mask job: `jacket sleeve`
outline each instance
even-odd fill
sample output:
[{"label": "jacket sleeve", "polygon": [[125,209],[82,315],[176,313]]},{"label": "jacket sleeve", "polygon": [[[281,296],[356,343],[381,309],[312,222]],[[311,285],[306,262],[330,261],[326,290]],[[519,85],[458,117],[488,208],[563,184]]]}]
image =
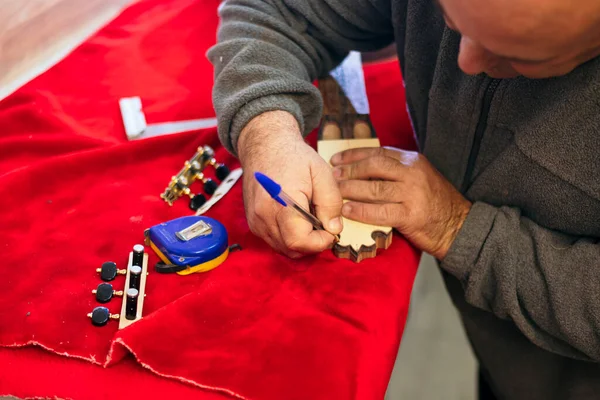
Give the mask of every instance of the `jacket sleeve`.
[{"label": "jacket sleeve", "polygon": [[214,68],[215,80],[213,90],[213,102],[218,122],[219,137],[225,147],[233,154],[237,154],[237,139],[242,128],[254,117],[266,111],[281,110],[290,112],[297,120],[303,134],[309,134],[318,124],[322,109],[322,100],[317,89],[313,84],[314,80],[325,75],[342,61],[349,51],[371,51],[385,47],[394,41],[391,14],[390,0],[228,0],[219,7],[220,24],[217,34],[217,44],[208,51],[207,55]]},{"label": "jacket sleeve", "polygon": [[467,302],[474,306],[493,313],[500,318],[513,321],[521,332],[532,342],[544,349],[568,357],[589,361],[600,361],[600,244],[598,238],[576,237],[547,229],[522,216],[517,208],[496,207],[480,202],[475,202],[451,249],[441,263],[441,267],[455,276],[462,282]]}]

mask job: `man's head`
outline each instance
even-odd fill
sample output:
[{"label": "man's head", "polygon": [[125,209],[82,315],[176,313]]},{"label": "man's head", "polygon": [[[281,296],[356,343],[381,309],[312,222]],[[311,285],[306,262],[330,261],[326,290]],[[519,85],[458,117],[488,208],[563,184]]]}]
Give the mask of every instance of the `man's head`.
[{"label": "man's head", "polygon": [[462,35],[459,57],[459,66],[466,73],[471,74],[486,73],[492,77],[507,78],[521,75],[531,78],[545,78],[567,74],[578,66],[600,55],[600,0],[590,0],[568,1],[562,0],[438,0],[444,14],[447,25]]}]

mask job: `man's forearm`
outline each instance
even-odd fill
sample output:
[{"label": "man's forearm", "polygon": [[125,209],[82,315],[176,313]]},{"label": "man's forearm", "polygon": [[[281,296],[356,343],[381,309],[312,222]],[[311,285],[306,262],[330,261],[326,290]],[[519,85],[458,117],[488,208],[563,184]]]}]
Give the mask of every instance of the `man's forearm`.
[{"label": "man's forearm", "polygon": [[220,9],[221,20],[217,45],[210,49],[208,56],[215,68],[215,82],[213,92],[213,101],[218,120],[219,138],[232,153],[237,154],[240,134],[249,121],[267,111],[281,110],[293,115],[302,134],[307,134],[318,125],[322,107],[322,101],[319,92],[312,82],[319,77],[323,76],[336,66],[350,50],[372,50],[381,48],[393,41],[393,33],[389,11],[389,0],[358,0],[354,1],[312,0],[301,1],[289,0],[227,0]]},{"label": "man's forearm", "polygon": [[265,145],[270,141],[277,139],[278,142],[282,142],[299,140],[303,140],[300,128],[295,117],[290,113],[283,111],[268,111],[255,117],[249,121],[241,131],[238,141],[238,156],[243,166],[249,157],[265,152],[263,151],[273,151]]},{"label": "man's forearm", "polygon": [[522,332],[535,344],[545,349],[565,356],[587,360],[600,361],[600,304],[598,300],[598,283],[600,279],[600,244],[597,239],[573,237],[546,229],[521,215],[517,209],[506,207],[497,208],[481,202],[476,202],[441,266],[461,280],[465,288],[466,299],[470,304],[494,313],[500,318],[512,320]]}]

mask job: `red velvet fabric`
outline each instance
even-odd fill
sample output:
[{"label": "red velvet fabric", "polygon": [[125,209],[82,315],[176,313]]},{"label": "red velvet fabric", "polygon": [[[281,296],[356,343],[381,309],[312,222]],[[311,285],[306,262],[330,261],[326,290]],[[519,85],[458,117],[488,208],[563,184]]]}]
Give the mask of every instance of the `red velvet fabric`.
[{"label": "red velvet fabric", "polygon": [[94,400],[119,399],[177,399],[230,400],[234,397],[224,393],[202,388],[148,372],[131,357],[127,357],[121,362],[109,368],[101,368],[86,361],[67,358],[32,347],[16,350],[0,347],[0,396],[13,395],[19,398],[45,398]]},{"label": "red velvet fabric", "polygon": [[[86,315],[97,305],[91,292],[101,281],[95,269],[108,259],[123,267],[132,246],[143,241],[143,230],[157,223],[191,213],[183,199],[170,208],[158,196],[199,145],[208,144],[217,150],[217,159],[235,169],[237,162],[220,146],[214,129],[128,142],[121,123],[118,105],[119,97],[141,96],[149,123],[214,116],[210,98],[213,71],[204,54],[215,41],[217,0],[146,0],[135,4],[57,65],[0,103],[0,244],[4,257],[0,294],[0,369],[0,394],[94,398],[116,393],[109,379],[124,387],[122,377],[132,373],[137,383],[136,394],[152,397],[178,390],[198,398],[239,397],[260,399],[383,398],[401,337],[419,254],[399,236],[378,258],[357,264],[335,258],[328,252],[295,262],[278,255],[248,231],[241,198],[241,183],[206,214],[226,225],[232,243],[240,243],[245,250],[231,254],[226,263],[211,272],[186,276],[149,274],[143,319],[119,332],[116,320],[101,328],[92,326]],[[365,67],[374,123],[383,144],[415,148],[404,107],[402,84],[396,63]],[[70,386],[61,390],[56,377],[68,372]],[[121,300],[117,298],[106,305],[114,314],[120,311]],[[113,283],[119,290],[125,281],[121,275]],[[30,374],[51,367],[53,374]],[[188,383],[184,387],[157,375]],[[67,357],[60,361],[48,351]],[[150,267],[158,260],[152,253]],[[138,363],[125,358],[130,353]]]}]

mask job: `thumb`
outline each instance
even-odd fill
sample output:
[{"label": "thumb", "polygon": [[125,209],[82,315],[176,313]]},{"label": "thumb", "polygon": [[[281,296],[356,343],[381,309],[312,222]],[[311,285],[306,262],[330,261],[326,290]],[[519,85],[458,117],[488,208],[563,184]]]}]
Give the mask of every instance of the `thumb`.
[{"label": "thumb", "polygon": [[312,192],[312,202],[315,208],[317,218],[323,223],[325,230],[332,234],[339,234],[342,229],[341,211],[343,204],[342,197],[337,182],[333,176],[331,168],[324,161],[321,165],[311,166]]}]

